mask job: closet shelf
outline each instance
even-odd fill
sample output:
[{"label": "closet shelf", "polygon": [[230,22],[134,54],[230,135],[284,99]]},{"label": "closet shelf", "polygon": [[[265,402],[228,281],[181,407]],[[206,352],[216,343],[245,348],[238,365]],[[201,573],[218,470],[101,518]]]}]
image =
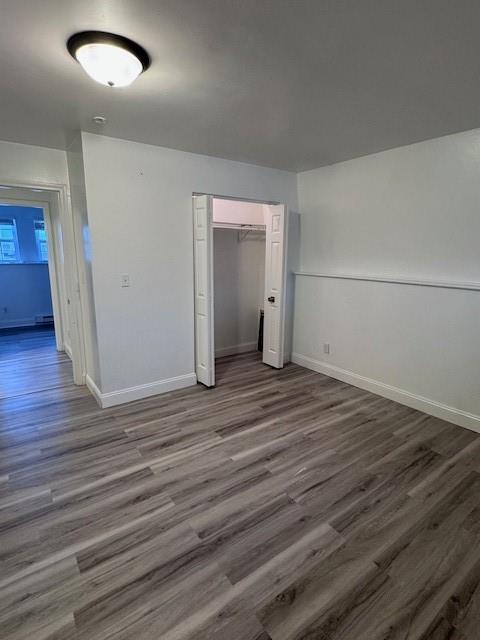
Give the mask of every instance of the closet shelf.
[{"label": "closet shelf", "polygon": [[234,230],[247,231],[254,231],[265,232],[266,230],[266,225],[242,224],[237,224],[217,222],[213,222],[212,225],[213,228],[230,229]]}]

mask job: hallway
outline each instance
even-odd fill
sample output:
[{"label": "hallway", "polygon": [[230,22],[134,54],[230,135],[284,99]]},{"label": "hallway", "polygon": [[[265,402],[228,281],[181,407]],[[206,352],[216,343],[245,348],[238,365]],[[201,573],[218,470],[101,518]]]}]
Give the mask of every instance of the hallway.
[{"label": "hallway", "polygon": [[0,331],[0,399],[12,398],[50,389],[73,386],[72,364],[66,353],[56,351],[54,328],[50,327],[23,328]]}]

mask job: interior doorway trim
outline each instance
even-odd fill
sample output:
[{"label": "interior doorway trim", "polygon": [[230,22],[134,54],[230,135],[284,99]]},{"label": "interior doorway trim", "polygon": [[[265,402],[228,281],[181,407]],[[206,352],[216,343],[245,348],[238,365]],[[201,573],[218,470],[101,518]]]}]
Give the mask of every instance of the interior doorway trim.
[{"label": "interior doorway trim", "polygon": [[[5,202],[20,202],[25,205],[41,207],[47,215],[45,218],[48,238],[54,238],[53,265],[51,270],[49,258],[49,275],[54,274],[51,282],[52,300],[55,321],[60,322],[62,341],[58,341],[56,336],[57,345],[62,351],[65,347],[65,334],[66,328],[61,315],[61,302],[58,297],[60,289],[58,276],[60,269],[58,249],[62,248],[65,264],[64,268],[66,305],[72,312],[66,314],[69,321],[70,346],[73,374],[74,383],[78,385],[84,385],[86,373],[85,360],[85,349],[83,331],[83,320],[80,296],[80,290],[78,256],[78,244],[79,240],[75,235],[72,210],[70,203],[67,185],[63,183],[54,183],[39,181],[19,181],[8,179],[3,180],[0,175],[0,185],[13,189],[21,189],[32,191],[32,199],[16,198],[14,193],[10,198],[6,193],[1,196]],[[34,197],[35,190],[40,190],[54,197],[54,204],[58,211],[58,220],[61,231],[61,237],[56,239],[51,227],[52,218],[51,201],[42,201],[41,197]],[[53,301],[54,294],[57,298]]]},{"label": "interior doorway trim", "polygon": [[197,196],[209,196],[215,199],[227,200],[236,202],[256,204],[267,205],[279,205],[284,203],[276,201],[265,200],[245,197],[231,196],[215,193],[197,192],[193,192],[191,197],[195,198]]}]

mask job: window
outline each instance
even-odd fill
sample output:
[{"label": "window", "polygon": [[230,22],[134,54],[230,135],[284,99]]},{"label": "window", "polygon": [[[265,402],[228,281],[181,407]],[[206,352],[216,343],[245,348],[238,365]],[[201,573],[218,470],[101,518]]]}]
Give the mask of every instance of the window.
[{"label": "window", "polygon": [[11,219],[0,219],[0,264],[5,263],[16,263],[20,262],[20,258],[15,221]]},{"label": "window", "polygon": [[44,220],[34,220],[35,237],[37,246],[37,250],[38,260],[42,262],[48,262],[48,247]]}]

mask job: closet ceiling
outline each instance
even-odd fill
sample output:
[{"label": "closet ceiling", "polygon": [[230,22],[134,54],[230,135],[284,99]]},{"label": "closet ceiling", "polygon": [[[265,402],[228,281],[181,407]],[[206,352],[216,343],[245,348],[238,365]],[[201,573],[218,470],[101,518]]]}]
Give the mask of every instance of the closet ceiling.
[{"label": "closet ceiling", "polygon": [[[101,2],[97,0],[2,0],[0,16],[0,139],[64,148],[66,131],[79,128],[128,139],[290,170],[303,170],[397,146],[480,126],[480,2],[474,0],[112,0]],[[65,41],[72,33],[88,29],[109,30],[134,38],[152,54],[152,68],[127,89],[111,89],[92,82],[66,52]],[[92,115],[106,115],[108,122],[102,129],[92,123]]]}]

